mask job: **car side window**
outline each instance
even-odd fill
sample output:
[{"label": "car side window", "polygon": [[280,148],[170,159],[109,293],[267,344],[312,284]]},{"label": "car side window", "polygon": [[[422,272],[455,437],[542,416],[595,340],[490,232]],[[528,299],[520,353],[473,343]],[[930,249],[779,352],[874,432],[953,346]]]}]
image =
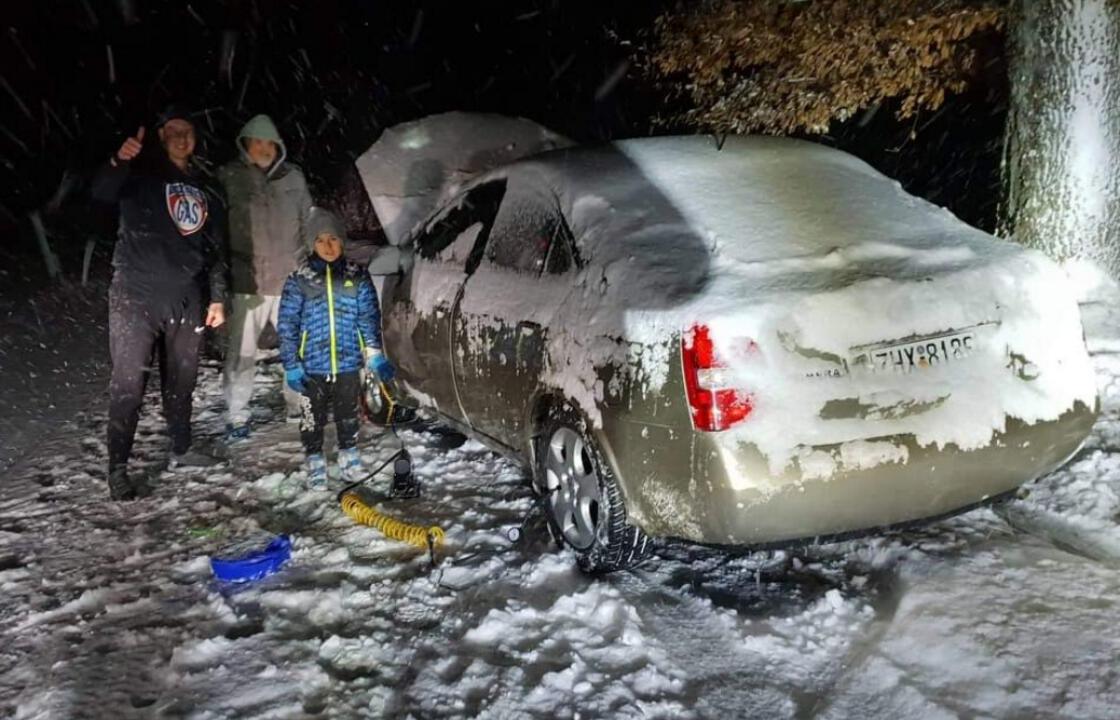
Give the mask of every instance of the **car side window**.
[{"label": "car side window", "polygon": [[429,260],[433,259],[464,264],[469,272],[473,271],[472,262],[476,267],[505,191],[505,180],[499,180],[473,188],[433,220],[417,238],[416,243],[420,257]]},{"label": "car side window", "polygon": [[536,276],[545,271],[551,274],[561,274],[574,265],[567,230],[555,198],[549,193],[533,187],[522,186],[508,192],[495,220],[486,257],[495,265]]},{"label": "car side window", "polygon": [[451,243],[438,253],[438,257],[441,261],[465,265],[480,234],[485,229],[483,224],[480,220],[459,233]]},{"label": "car side window", "polygon": [[545,273],[552,275],[560,275],[567,272],[576,265],[574,253],[572,247],[572,240],[565,224],[561,223],[557,227],[557,232],[551,244],[545,266]]}]

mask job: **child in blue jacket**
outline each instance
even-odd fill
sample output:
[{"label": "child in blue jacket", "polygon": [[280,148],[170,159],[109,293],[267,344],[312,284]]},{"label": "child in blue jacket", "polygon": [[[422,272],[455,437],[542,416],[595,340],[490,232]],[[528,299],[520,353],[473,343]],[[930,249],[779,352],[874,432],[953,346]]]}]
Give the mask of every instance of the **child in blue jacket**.
[{"label": "child in blue jacket", "polygon": [[326,489],[327,470],[323,452],[323,433],[329,407],[333,408],[338,438],[338,462],[343,480],[354,481],[364,474],[356,443],[359,426],[358,405],[361,388],[360,372],[363,366],[386,382],[394,376],[394,369],[383,353],[377,294],[366,269],[344,259],[345,236],[337,217],[317,207],[311,211],[306,228],[311,253],[287,279],[282,292],[277,329],[287,385],[301,395],[300,433],[307,458],[308,484],[311,489]]}]

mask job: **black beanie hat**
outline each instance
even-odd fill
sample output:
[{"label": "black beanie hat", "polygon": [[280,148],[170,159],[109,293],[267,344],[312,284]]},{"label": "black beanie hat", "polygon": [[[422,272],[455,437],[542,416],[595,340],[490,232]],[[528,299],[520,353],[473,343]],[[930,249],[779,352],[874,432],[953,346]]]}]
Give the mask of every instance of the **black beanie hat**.
[{"label": "black beanie hat", "polygon": [[187,106],[179,103],[172,103],[165,107],[156,117],[156,128],[160,128],[170,121],[176,119],[181,119],[193,123],[191,118],[192,112]]}]

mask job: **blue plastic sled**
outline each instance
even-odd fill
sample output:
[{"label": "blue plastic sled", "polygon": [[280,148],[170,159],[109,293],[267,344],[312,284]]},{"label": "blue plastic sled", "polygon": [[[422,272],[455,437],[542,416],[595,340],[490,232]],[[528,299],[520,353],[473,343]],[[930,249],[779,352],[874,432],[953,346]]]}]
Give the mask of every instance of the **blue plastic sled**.
[{"label": "blue plastic sled", "polygon": [[225,582],[239,583],[257,580],[275,572],[289,560],[291,555],[291,542],[287,534],[274,537],[264,548],[257,546],[241,554],[211,557],[210,563],[214,576]]}]

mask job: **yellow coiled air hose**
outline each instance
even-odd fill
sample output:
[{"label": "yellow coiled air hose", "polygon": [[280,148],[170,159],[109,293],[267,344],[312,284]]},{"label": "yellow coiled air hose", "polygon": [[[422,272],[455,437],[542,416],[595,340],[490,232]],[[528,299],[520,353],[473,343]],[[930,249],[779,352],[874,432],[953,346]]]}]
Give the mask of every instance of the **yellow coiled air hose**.
[{"label": "yellow coiled air hose", "polygon": [[404,542],[429,551],[442,546],[445,536],[444,532],[439,526],[424,527],[407,523],[391,517],[364,503],[355,492],[344,492],[339,500],[342,510],[357,523],[376,528],[387,537]]}]

